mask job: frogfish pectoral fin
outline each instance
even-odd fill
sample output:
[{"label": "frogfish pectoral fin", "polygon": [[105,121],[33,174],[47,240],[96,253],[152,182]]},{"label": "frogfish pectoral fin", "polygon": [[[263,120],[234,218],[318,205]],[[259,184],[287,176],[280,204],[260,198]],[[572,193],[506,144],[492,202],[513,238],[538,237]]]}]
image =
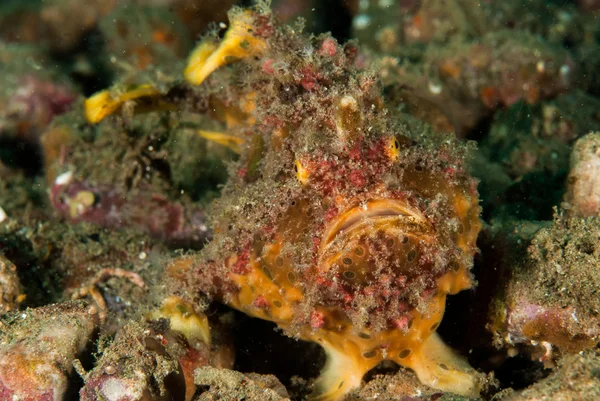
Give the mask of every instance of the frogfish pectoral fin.
[{"label": "frogfish pectoral fin", "polygon": [[325,365],[322,370],[314,385],[314,390],[309,399],[311,401],[333,401],[341,399],[346,394],[353,389],[360,387],[364,374],[375,366],[376,362],[363,358],[358,348],[351,342],[343,342],[342,344],[334,346],[327,342],[319,342],[324,349],[327,357]]},{"label": "frogfish pectoral fin", "polygon": [[410,357],[397,361],[403,366],[411,368],[416,374],[420,381],[424,384],[437,389],[465,396],[477,397],[481,389],[482,378],[482,374],[473,369],[465,360],[446,345],[437,333],[432,333],[424,342],[421,347],[413,350]]}]

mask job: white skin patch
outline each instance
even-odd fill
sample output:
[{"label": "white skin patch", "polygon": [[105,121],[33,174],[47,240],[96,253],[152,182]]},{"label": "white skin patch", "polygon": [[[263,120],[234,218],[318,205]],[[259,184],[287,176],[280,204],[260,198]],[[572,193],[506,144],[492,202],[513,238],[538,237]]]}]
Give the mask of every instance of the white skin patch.
[{"label": "white skin patch", "polygon": [[73,172],[71,171],[67,171],[67,172],[60,174],[55,180],[55,184],[58,185],[67,185],[71,180],[73,176]]}]

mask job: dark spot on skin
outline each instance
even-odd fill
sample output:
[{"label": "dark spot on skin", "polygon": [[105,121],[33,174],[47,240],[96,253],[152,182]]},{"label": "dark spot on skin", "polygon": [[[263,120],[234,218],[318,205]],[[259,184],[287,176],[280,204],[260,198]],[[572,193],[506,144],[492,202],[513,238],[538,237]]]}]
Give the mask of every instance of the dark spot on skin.
[{"label": "dark spot on skin", "polygon": [[439,363],[440,368],[444,369],[445,370],[449,370],[447,366],[445,364],[441,363],[440,365]]},{"label": "dark spot on skin", "polygon": [[371,358],[375,356],[376,355],[376,351],[375,350],[371,350],[373,351],[370,351],[363,353],[363,357],[367,358]]},{"label": "dark spot on skin", "polygon": [[283,264],[283,258],[281,256],[277,256],[279,257],[276,257],[275,262],[277,266],[281,267]]},{"label": "dark spot on skin", "polygon": [[413,321],[415,320],[411,319],[408,321],[407,328],[410,329],[412,327],[413,323]]},{"label": "dark spot on skin", "polygon": [[406,236],[405,235],[402,239],[402,243],[405,244],[407,244],[409,240],[410,239]]},{"label": "dark spot on skin", "polygon": [[351,258],[345,257],[347,258],[343,258],[342,262],[344,263],[342,264],[348,265],[352,265],[353,262]]},{"label": "dark spot on skin", "polygon": [[359,246],[354,249],[354,253],[359,256],[363,256],[365,252],[363,247]]},{"label": "dark spot on skin", "polygon": [[417,254],[416,250],[412,249],[414,250],[409,251],[407,255],[407,260],[410,262],[414,261],[417,255]]},{"label": "dark spot on skin", "polygon": [[403,359],[404,358],[408,357],[410,355],[411,351],[410,349],[405,349],[399,352],[399,358]]},{"label": "dark spot on skin", "polygon": [[280,301],[276,300],[274,302],[273,300],[273,305],[278,308],[282,307],[282,303]]},{"label": "dark spot on skin", "polygon": [[295,273],[293,272],[288,272],[287,277],[290,283],[294,284],[296,282],[297,278]]},{"label": "dark spot on skin", "polygon": [[431,332],[432,330],[432,332],[436,330],[437,330],[438,326],[439,326],[439,322],[434,323],[431,327],[430,330]]},{"label": "dark spot on skin", "polygon": [[356,278],[356,274],[354,272],[350,271],[346,271],[342,273],[345,279],[352,280]]},{"label": "dark spot on skin", "polygon": [[389,238],[386,240],[386,244],[388,248],[392,248],[394,246],[395,240],[393,238]]},{"label": "dark spot on skin", "polygon": [[361,338],[365,339],[369,339],[372,337],[368,334],[363,332],[361,332],[357,335]]}]

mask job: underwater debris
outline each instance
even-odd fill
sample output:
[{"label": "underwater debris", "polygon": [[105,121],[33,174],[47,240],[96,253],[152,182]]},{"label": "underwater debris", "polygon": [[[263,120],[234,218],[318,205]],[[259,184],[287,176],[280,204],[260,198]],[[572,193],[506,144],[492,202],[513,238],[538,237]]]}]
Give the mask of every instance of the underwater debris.
[{"label": "underwater debris", "polygon": [[409,371],[401,370],[392,375],[378,375],[359,389],[354,390],[345,397],[343,401],[361,401],[365,400],[394,401],[400,400],[407,401],[472,401],[474,398],[448,393],[441,393],[437,390],[424,385],[412,374]]},{"label": "underwater debris", "polygon": [[147,319],[141,322],[130,322],[118,332],[117,337],[104,349],[94,369],[85,375],[85,384],[80,393],[82,401],[110,400],[117,401],[141,401],[150,398],[157,400],[165,400],[178,399],[190,401],[196,392],[194,372],[198,367],[209,365],[219,368],[231,368],[233,361],[233,354],[223,335],[219,330],[220,326],[214,325],[209,329],[207,317],[201,313],[197,313],[191,304],[175,297],[169,297],[159,309],[150,314]]},{"label": "underwater debris", "polygon": [[41,134],[55,116],[59,115],[69,110],[76,96],[70,88],[54,82],[46,81],[32,75],[22,75],[19,80],[19,84],[14,90],[12,96],[2,100],[3,120],[1,134],[4,136],[22,138],[36,144]]},{"label": "underwater debris", "polygon": [[498,111],[491,122],[488,133],[481,141],[474,171],[476,176],[481,182],[479,187],[485,215],[504,219],[517,218],[523,220],[547,220],[552,218],[552,207],[560,204],[563,199],[569,166],[569,154],[574,142],[583,134],[600,128],[600,123],[596,115],[600,102],[595,98],[579,90],[573,90],[554,99],[541,102],[537,105],[528,106],[522,101],[504,110]]},{"label": "underwater debris", "polygon": [[[0,63],[3,75],[3,89],[0,95],[0,138],[3,148],[15,142],[21,146],[28,145],[36,149],[39,144],[39,139],[45,129],[55,117],[69,110],[77,97],[77,93],[73,87],[67,80],[60,76],[58,69],[52,65],[51,60],[38,49],[32,46],[17,45],[0,42]],[[19,164],[15,160],[12,164]]]},{"label": "underwater debris", "polygon": [[430,124],[438,132],[454,131],[459,136],[474,132],[497,110],[523,99],[529,104],[552,98],[575,87],[586,89],[598,81],[596,73],[598,64],[597,24],[593,16],[580,13],[573,4],[554,4],[541,0],[528,1],[484,2],[474,7],[469,0],[426,0],[417,2],[362,2],[360,14],[354,20],[377,21],[360,27],[355,25],[355,33],[360,42],[368,64],[376,64],[381,67],[381,76],[388,87],[386,95],[389,104],[396,104],[410,114]]},{"label": "underwater debris", "polygon": [[452,130],[460,136],[471,130],[494,110],[523,100],[529,104],[535,104],[542,100],[554,97],[572,88],[575,75],[574,62],[568,52],[557,46],[552,46],[540,38],[520,32],[500,31],[488,33],[475,42],[459,37],[443,45],[429,45],[418,62],[400,62],[389,56],[381,58],[382,72],[385,84],[397,88],[390,101],[405,105],[408,112],[431,124],[439,131]]},{"label": "underwater debris", "polygon": [[138,190],[134,196],[127,196],[126,192],[122,192],[107,186],[94,187],[83,182],[71,181],[63,184],[60,180],[50,190],[51,202],[56,211],[73,223],[86,222],[95,223],[108,228],[135,228],[174,245],[179,244],[185,244],[189,247],[199,247],[210,237],[203,207],[190,207],[186,210],[181,203],[171,201],[160,194]]},{"label": "underwater debris", "polygon": [[561,356],[574,354],[597,343],[600,336],[600,306],[596,295],[600,274],[596,271],[600,266],[597,262],[600,257],[600,222],[593,218],[565,217],[558,215],[551,227],[541,228],[532,238],[525,257],[516,262],[506,263],[504,284],[491,304],[489,328],[492,332],[497,346],[510,347],[525,345],[531,348],[530,354],[550,366]]},{"label": "underwater debris", "polygon": [[[128,126],[115,130],[111,121],[103,121],[93,128],[86,124],[69,112],[44,133],[42,141],[45,160],[50,202],[55,211],[71,223],[88,222],[115,229],[132,228],[149,234],[175,247],[201,248],[211,235],[206,216],[205,206],[193,201],[190,197],[210,199],[214,188],[224,177],[225,171],[218,168],[220,155],[226,155],[228,151],[219,146],[212,147],[183,128],[173,133],[171,124],[151,114],[141,115]],[[72,128],[74,124],[84,126],[90,136],[80,135]],[[103,134],[98,136],[93,133],[97,130]]]},{"label": "underwater debris", "polygon": [[73,300],[80,299],[88,295],[92,298],[99,310],[99,317],[101,322],[105,322],[107,317],[107,304],[98,288],[99,283],[109,280],[111,278],[123,278],[128,280],[140,288],[144,289],[146,286],[143,280],[139,274],[119,268],[102,268],[95,276],[87,286],[78,289],[73,293],[72,298]]},{"label": "underwater debris", "polygon": [[[120,1],[110,13],[99,20],[98,27],[105,39],[105,51],[111,60],[111,68],[123,75],[136,75],[152,68],[168,68],[173,64],[172,60],[183,59],[192,48],[192,36],[177,13],[172,4],[159,5],[155,4],[137,4],[132,14],[132,5],[125,1]],[[180,8],[191,1],[170,1],[166,3],[179,3]],[[194,8],[200,3],[200,7],[209,8],[201,5],[202,2],[195,1]],[[149,40],[140,41],[141,37]]]},{"label": "underwater debris", "polygon": [[380,53],[390,53],[416,55],[418,46],[444,44],[459,38],[475,40],[491,32],[506,30],[518,32],[527,32],[540,37],[553,44],[563,44],[568,43],[570,47],[578,47],[590,42],[590,36],[598,29],[594,13],[579,13],[574,3],[555,3],[544,0],[520,0],[500,2],[487,2],[479,3],[475,6],[468,0],[404,0],[402,1],[367,1],[360,3],[359,10],[354,21],[354,33],[364,47],[376,50]]},{"label": "underwater debris", "polygon": [[[39,177],[33,177],[29,176],[21,169],[17,167],[13,168],[6,167],[0,160],[0,207],[3,211],[0,215],[0,225],[4,224],[8,224],[12,221],[30,218],[47,218],[49,214],[45,207],[45,187]],[[31,166],[27,162],[25,166]]]},{"label": "underwater debris", "polygon": [[275,376],[269,375],[262,375],[253,373],[245,374],[231,370],[219,369],[209,366],[204,366],[194,371],[194,380],[195,384],[203,388],[209,388],[201,393],[194,401],[207,401],[211,400],[232,401],[240,400],[255,401],[289,401],[289,396],[284,386],[279,382]]},{"label": "underwater debris", "polygon": [[567,400],[591,400],[600,398],[600,380],[598,376],[598,371],[600,371],[600,356],[597,349],[589,349],[567,357],[561,360],[557,369],[546,378],[521,391],[513,392],[504,397],[494,398],[494,401],[544,401]]},{"label": "underwater debris", "polygon": [[0,37],[7,42],[34,43],[46,46],[53,52],[64,54],[76,50],[80,46],[88,34],[96,28],[99,18],[109,12],[114,7],[116,0],[93,0],[82,2],[75,0],[51,0],[53,1],[28,3],[16,2],[5,2],[0,9]]},{"label": "underwater debris", "polygon": [[159,328],[153,330],[130,322],[118,332],[108,349],[105,349],[92,371],[86,374],[84,387],[80,391],[80,400],[85,401],[107,400],[122,401],[140,401],[152,397],[152,399],[173,399],[174,395],[172,390],[178,393],[185,392],[185,388],[180,388],[182,379],[178,373],[178,362],[172,351],[167,351],[167,344],[170,348],[177,347],[177,343]]},{"label": "underwater debris", "polygon": [[73,363],[92,341],[99,324],[97,311],[94,307],[82,302],[68,302],[59,304],[15,312],[4,316],[0,322],[0,394],[1,400],[42,401],[62,400],[68,393],[75,373]]},{"label": "underwater debris", "polygon": [[144,283],[150,284],[155,282],[153,266],[159,264],[158,256],[166,251],[161,243],[146,236],[123,230],[117,233],[113,233],[91,224],[70,225],[50,220],[44,217],[42,221],[36,220],[30,225],[12,219],[0,224],[0,252],[16,266],[19,277],[24,286],[21,306],[38,306],[50,303],[69,301],[76,293],[82,295],[82,291],[89,288],[95,277],[105,280],[95,281],[98,290],[106,306],[106,312],[97,306],[98,312],[106,313],[108,318],[102,328],[108,332],[118,328],[123,320],[137,316],[141,305],[145,299],[146,290],[123,278],[102,276],[101,273],[115,269],[124,275],[141,276]]},{"label": "underwater debris", "polygon": [[14,264],[0,253],[0,316],[12,310],[16,309],[18,305],[25,297],[22,292],[23,290]]},{"label": "underwater debris", "polygon": [[489,27],[487,26],[488,20],[486,14],[486,7],[473,7],[472,3],[468,0],[453,0],[449,1],[431,0],[423,0],[418,3],[410,17],[405,19],[402,29],[404,40],[408,43],[413,43],[417,42],[428,43],[433,41],[438,42],[444,42],[456,36],[476,36],[485,33]]},{"label": "underwater debris", "polygon": [[585,11],[597,12],[600,11],[600,2],[597,0],[577,0],[577,3],[580,8]]},{"label": "underwater debris", "polygon": [[527,107],[521,102],[497,113],[491,125],[489,134],[482,142],[481,150],[493,161],[500,163],[509,175],[518,178],[529,174],[547,171],[555,175],[565,172],[568,168],[568,154],[571,146],[579,137],[600,126],[596,113],[600,103],[597,99],[578,90],[575,90],[548,101],[542,101],[539,105]]}]

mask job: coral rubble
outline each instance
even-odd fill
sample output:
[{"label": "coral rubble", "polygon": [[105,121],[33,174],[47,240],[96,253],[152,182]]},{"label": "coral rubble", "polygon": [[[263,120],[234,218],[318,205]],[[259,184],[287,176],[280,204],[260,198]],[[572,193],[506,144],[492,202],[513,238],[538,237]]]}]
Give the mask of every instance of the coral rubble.
[{"label": "coral rubble", "polygon": [[28,309],[5,316],[0,324],[3,329],[0,333],[0,400],[47,401],[63,399],[68,393],[71,381],[68,379],[75,374],[73,361],[80,356],[93,339],[94,334],[98,327],[98,316],[90,305],[78,302],[71,302],[58,305],[50,305],[34,309]]}]

